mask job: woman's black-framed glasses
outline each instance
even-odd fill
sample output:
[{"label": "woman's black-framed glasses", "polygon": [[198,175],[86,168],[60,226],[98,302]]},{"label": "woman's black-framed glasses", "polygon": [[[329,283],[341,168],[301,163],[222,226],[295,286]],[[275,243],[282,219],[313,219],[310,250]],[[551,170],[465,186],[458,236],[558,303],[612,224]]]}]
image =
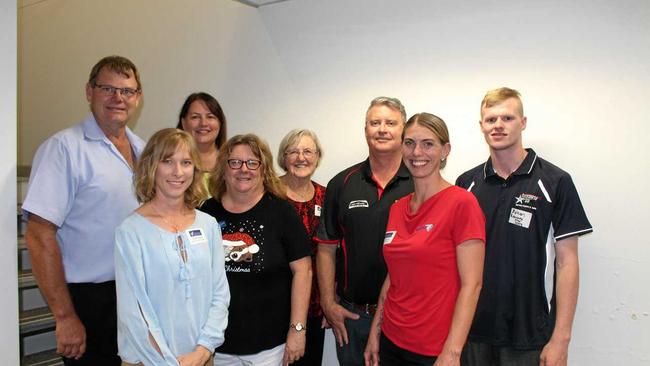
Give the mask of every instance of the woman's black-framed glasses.
[{"label": "woman's black-framed glasses", "polygon": [[241,169],[244,164],[246,165],[247,169],[252,170],[256,170],[261,166],[261,162],[260,160],[252,159],[247,160],[233,159],[229,159],[227,160],[228,166],[232,169]]}]

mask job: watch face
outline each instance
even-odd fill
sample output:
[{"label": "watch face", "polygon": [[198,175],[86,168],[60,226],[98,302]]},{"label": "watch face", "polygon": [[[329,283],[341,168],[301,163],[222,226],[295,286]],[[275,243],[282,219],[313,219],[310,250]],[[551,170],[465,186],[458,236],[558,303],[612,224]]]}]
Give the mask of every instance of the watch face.
[{"label": "watch face", "polygon": [[291,326],[295,331],[299,332],[305,329],[304,325],[301,323],[297,323],[295,324],[291,324]]}]

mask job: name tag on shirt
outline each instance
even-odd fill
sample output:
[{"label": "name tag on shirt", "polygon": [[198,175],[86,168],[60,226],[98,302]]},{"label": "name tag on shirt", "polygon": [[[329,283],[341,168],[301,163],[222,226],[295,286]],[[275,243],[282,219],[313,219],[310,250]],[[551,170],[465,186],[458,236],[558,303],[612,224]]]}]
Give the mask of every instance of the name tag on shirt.
[{"label": "name tag on shirt", "polygon": [[314,210],[314,214],[316,217],[320,217],[321,215],[321,210],[322,210],[321,206],[317,205],[315,205]]},{"label": "name tag on shirt", "polygon": [[532,217],[532,213],[521,210],[512,207],[510,214],[508,222],[514,225],[526,228],[529,228],[530,222]]},{"label": "name tag on shirt", "polygon": [[202,229],[200,228],[193,228],[187,230],[186,233],[187,234],[189,238],[190,244],[197,244],[202,243],[207,241],[207,240]]},{"label": "name tag on shirt", "polygon": [[389,231],[385,233],[385,238],[383,244],[386,245],[391,243],[395,237],[396,235],[396,231]]}]

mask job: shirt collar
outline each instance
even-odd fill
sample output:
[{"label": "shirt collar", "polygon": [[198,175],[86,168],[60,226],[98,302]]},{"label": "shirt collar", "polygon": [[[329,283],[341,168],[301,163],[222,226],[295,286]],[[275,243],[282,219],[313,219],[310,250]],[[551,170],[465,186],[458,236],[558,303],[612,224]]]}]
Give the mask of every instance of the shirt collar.
[{"label": "shirt collar", "polygon": [[[403,179],[409,179],[411,176],[403,161],[402,161],[398,170],[395,175],[390,182],[391,182],[398,178]],[[361,164],[361,170],[364,176],[368,179],[372,179],[373,174],[370,166],[369,157]]]},{"label": "shirt collar", "polygon": [[[99,126],[92,113],[87,115],[82,124],[83,126],[84,137],[90,140],[103,141],[108,144],[112,144],[112,143],[101,129]],[[126,128],[126,134],[132,148],[136,155],[139,156],[144,148],[143,144],[135,143],[140,139],[132,132],[128,126]]]},{"label": "shirt collar", "polygon": [[[511,175],[527,175],[531,173],[534,166],[537,160],[537,156],[535,152],[532,148],[526,148],[527,154],[524,160],[520,165]],[[490,156],[484,165],[484,179],[488,179],[486,178],[497,175],[493,167],[492,162]]]}]

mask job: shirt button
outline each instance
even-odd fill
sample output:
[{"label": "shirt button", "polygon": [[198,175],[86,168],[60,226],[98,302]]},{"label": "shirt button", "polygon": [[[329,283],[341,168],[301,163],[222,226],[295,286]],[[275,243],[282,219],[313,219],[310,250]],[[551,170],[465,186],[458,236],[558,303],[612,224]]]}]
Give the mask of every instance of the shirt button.
[{"label": "shirt button", "polygon": [[502,183],[502,187],[505,188],[507,187],[507,183],[503,182],[505,183]]}]

